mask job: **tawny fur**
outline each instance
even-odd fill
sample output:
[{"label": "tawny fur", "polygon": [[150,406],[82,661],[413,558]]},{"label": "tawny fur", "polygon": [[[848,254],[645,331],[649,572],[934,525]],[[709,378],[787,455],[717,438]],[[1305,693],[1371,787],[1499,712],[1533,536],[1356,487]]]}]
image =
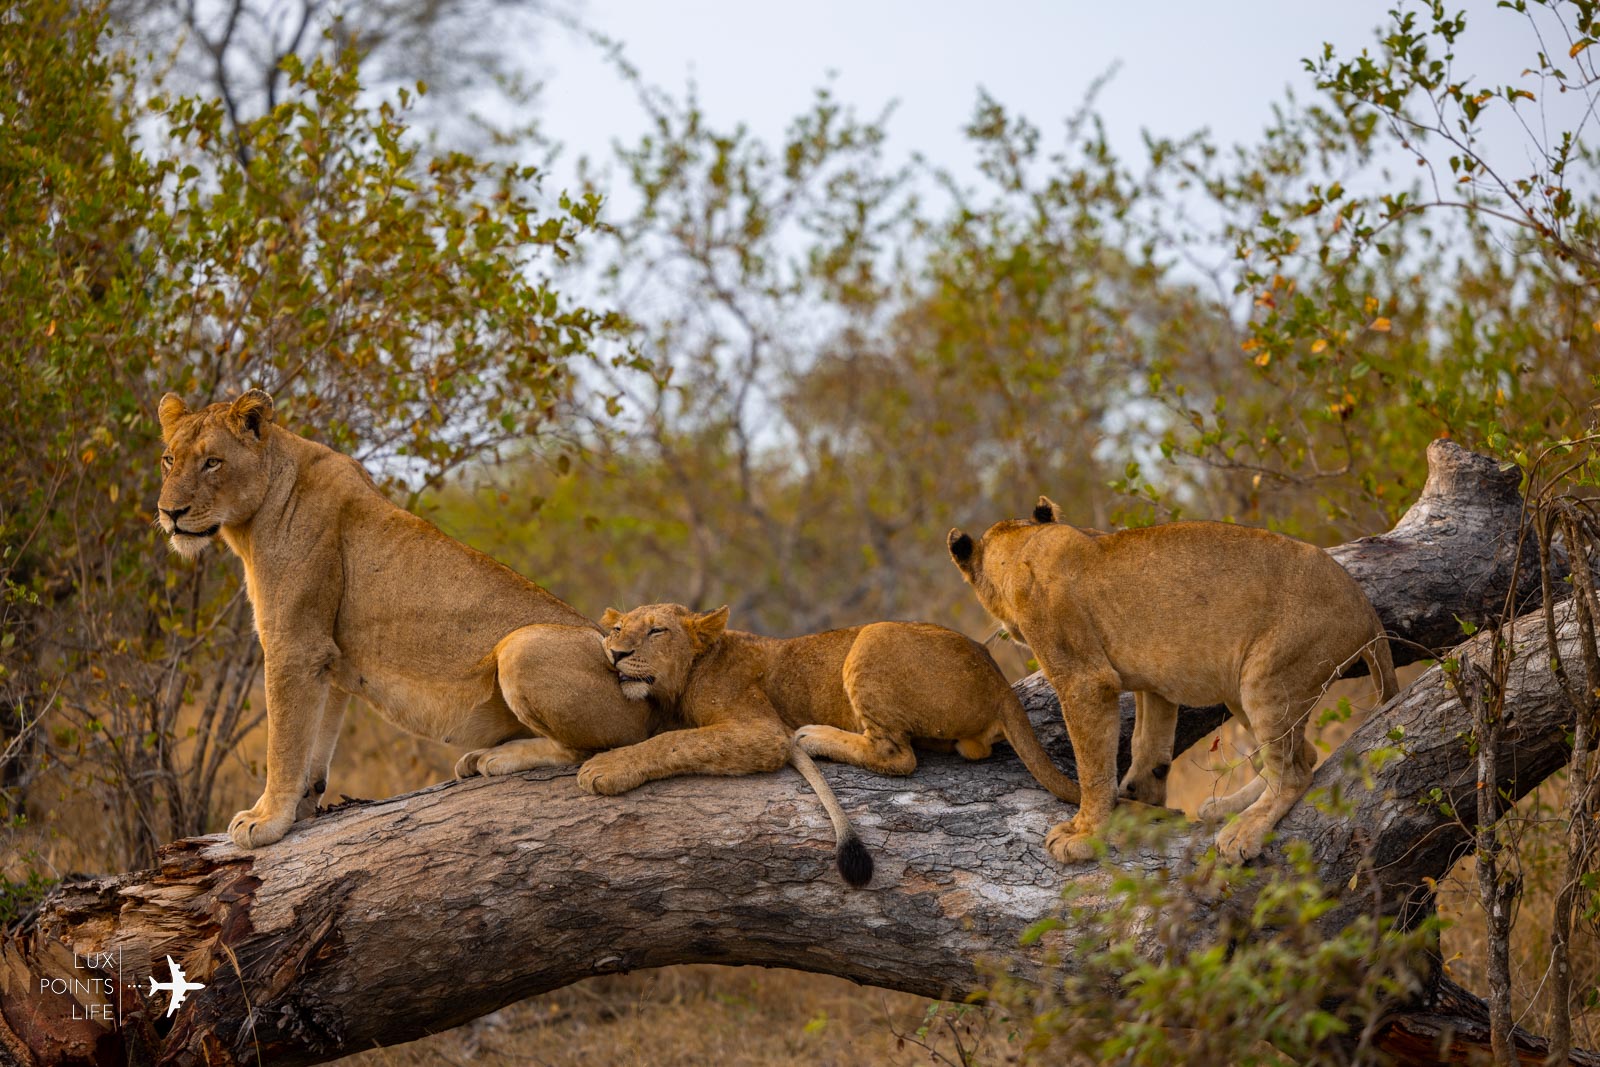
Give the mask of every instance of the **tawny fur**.
[{"label": "tawny fur", "polygon": [[1239,815],[1218,833],[1218,853],[1235,863],[1259,855],[1267,835],[1309,786],[1315,755],[1305,736],[1306,721],[1329,681],[1358,656],[1366,662],[1385,702],[1398,692],[1389,648],[1375,611],[1355,581],[1322,549],[1268,531],[1220,523],[1181,522],[1102,535],[1060,523],[1057,505],[1042,497],[1032,519],[996,522],[977,542],[957,529],[949,533],[950,554],[986,609],[1032,651],[1058,695],[1077,761],[1083,801],[1075,818],[1052,827],[1046,847],[1062,863],[1090,858],[1116,799],[1117,695],[1124,690],[1139,694],[1132,765],[1121,786],[1124,797],[1164,804],[1178,705],[1225,704],[1256,738],[1263,758],[1262,775],[1241,790],[1202,807],[1203,819]]},{"label": "tawny fur", "polygon": [[911,774],[917,764],[913,743],[946,742],[970,760],[987,757],[995,740],[1007,738],[1040,782],[1069,801],[1078,798],[1076,785],[1050,763],[1012,689],[986,650],[968,637],[942,627],[922,623],[884,622],[787,639],[774,639],[726,629],[727,608],[701,615],[677,604],[653,604],[623,614],[611,608],[602,617],[606,649],[620,675],[624,692],[639,699],[650,697],[690,727],[592,757],[580,771],[580,782],[597,792],[620,793],[649,780],[683,774],[739,775],[777,769],[784,764],[790,736],[807,753],[893,775]]},{"label": "tawny fur", "polygon": [[266,788],[255,806],[234,816],[228,833],[242,849],[279,841],[297,817],[314,811],[325,785],[345,701],[329,699],[332,691],[360,696],[387,719],[412,732],[469,749],[456,773],[501,774],[536,766],[576,762],[592,751],[641,741],[652,729],[652,706],[623,697],[601,647],[601,633],[592,622],[549,592],[386,500],[357,461],[274,425],[271,397],[255,390],[192,413],[174,393],[163,397],[158,412],[166,446],[159,519],[175,550],[192,558],[216,535],[240,557],[264,655],[268,732]]}]

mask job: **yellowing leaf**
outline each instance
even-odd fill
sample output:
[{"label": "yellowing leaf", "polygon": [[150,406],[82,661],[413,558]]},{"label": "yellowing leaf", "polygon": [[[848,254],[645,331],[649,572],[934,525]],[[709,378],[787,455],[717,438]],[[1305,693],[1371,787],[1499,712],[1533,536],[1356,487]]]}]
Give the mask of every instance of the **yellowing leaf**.
[{"label": "yellowing leaf", "polygon": [[1327,346],[1326,340],[1320,338],[1313,341],[1309,349],[1313,354],[1317,354],[1326,350]]},{"label": "yellowing leaf", "polygon": [[1382,332],[1389,332],[1391,328],[1391,323],[1388,318],[1378,317],[1370,324],[1370,328],[1375,331]]},{"label": "yellowing leaf", "polygon": [[1569,51],[1569,58],[1575,58],[1594,43],[1593,39],[1589,38],[1584,38],[1575,43]]},{"label": "yellowing leaf", "polygon": [[1254,358],[1255,365],[1263,367],[1267,366],[1271,360],[1271,356],[1270,352],[1263,352]]}]

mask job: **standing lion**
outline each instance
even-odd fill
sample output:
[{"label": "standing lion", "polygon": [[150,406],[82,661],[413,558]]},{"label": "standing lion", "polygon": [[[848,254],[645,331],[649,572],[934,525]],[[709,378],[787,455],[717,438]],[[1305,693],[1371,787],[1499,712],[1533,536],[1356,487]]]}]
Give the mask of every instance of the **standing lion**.
[{"label": "standing lion", "polygon": [[1357,583],[1322,549],[1267,531],[1217,522],[1180,522],[1101,535],[1058,522],[1057,505],[1041,497],[1031,520],[998,521],[977,540],[955,528],[948,534],[949,553],[985,608],[1032,651],[1058,695],[1079,768],[1082,802],[1076,817],[1051,828],[1046,847],[1061,862],[1089,859],[1115,802],[1120,691],[1140,694],[1133,766],[1123,784],[1125,795],[1149,797],[1144,777],[1165,769],[1171,758],[1178,705],[1225,704],[1261,745],[1263,767],[1260,776],[1230,796],[1207,802],[1201,818],[1239,816],[1218,833],[1218,852],[1235,863],[1259,855],[1266,836],[1309,787],[1315,760],[1304,726],[1329,682],[1358,657],[1366,662],[1385,702],[1398,691],[1389,648],[1376,613]]}]

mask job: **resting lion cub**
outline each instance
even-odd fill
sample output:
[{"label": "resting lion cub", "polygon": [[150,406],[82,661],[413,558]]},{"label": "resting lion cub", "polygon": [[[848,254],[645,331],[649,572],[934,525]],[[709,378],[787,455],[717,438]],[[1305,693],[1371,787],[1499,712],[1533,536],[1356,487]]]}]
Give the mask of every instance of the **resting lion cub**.
[{"label": "resting lion cub", "polygon": [[1329,681],[1358,656],[1366,662],[1385,702],[1398,692],[1389,648],[1376,613],[1358,585],[1336,561],[1316,547],[1268,531],[1214,522],[1182,522],[1095,536],[1057,521],[1059,508],[1042,497],[1031,519],[994,523],[977,542],[957,528],[947,538],[952,557],[986,609],[1032,650],[1059,697],[1079,769],[1083,800],[1076,817],[1051,828],[1046,847],[1061,862],[1088,859],[1115,802],[1119,691],[1140,693],[1133,765],[1123,791],[1150,800],[1146,778],[1171,760],[1177,705],[1225,704],[1259,741],[1265,763],[1261,774],[1243,788],[1202,808],[1203,819],[1243,813],[1218,834],[1221,856],[1236,863],[1259,855],[1266,836],[1309,786],[1315,753],[1304,735],[1305,722]]},{"label": "resting lion cub", "polygon": [[618,794],[654,779],[691,774],[739,775],[776,770],[785,764],[792,743],[807,753],[893,775],[909,775],[917,765],[912,740],[951,742],[966,759],[984,759],[997,739],[1008,739],[1035,778],[1059,797],[1076,802],[1078,786],[1051,763],[1016,696],[986,649],[962,634],[928,623],[884,622],[788,639],[774,639],[726,629],[728,607],[700,615],[677,604],[652,604],[624,614],[609,608],[601,618],[605,649],[619,675],[622,694],[636,700],[652,699],[665,711],[675,710],[690,727],[595,755],[580,768],[580,783],[597,793]]}]

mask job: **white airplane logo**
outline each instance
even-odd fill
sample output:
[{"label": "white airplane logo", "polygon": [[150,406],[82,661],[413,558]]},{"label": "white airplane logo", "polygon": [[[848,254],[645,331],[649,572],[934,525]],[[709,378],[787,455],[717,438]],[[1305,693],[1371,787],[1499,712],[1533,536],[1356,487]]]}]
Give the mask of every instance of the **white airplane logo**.
[{"label": "white airplane logo", "polygon": [[205,988],[204,983],[188,982],[182,968],[168,954],[166,958],[172,979],[166,982],[158,982],[154,976],[150,976],[150,995],[152,996],[159,990],[171,991],[172,996],[166,1016],[170,1017],[184,1000],[191,990],[199,990]]}]

